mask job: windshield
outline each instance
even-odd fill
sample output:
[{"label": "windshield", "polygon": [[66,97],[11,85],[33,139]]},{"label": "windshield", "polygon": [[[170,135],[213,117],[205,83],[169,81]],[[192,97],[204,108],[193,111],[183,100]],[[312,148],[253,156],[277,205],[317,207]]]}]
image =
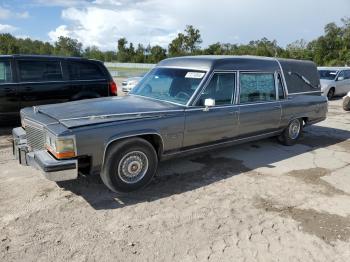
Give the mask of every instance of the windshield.
[{"label": "windshield", "polygon": [[138,95],[151,98],[172,102],[184,105],[186,105],[192,95],[199,85],[205,74],[205,71],[192,70],[188,69],[166,68],[155,68],[141,80],[139,84],[129,93],[131,94]]},{"label": "windshield", "polygon": [[330,80],[334,80],[337,74],[337,71],[335,70],[319,70],[320,79]]}]

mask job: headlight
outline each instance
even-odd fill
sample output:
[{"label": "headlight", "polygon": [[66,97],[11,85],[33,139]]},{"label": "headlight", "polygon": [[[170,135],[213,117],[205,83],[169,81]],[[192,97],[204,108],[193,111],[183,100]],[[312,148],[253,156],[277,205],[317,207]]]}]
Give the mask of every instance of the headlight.
[{"label": "headlight", "polygon": [[76,153],[75,140],[73,137],[59,138],[53,137],[49,135],[46,135],[46,147],[57,159],[61,159],[72,158],[76,156]]}]

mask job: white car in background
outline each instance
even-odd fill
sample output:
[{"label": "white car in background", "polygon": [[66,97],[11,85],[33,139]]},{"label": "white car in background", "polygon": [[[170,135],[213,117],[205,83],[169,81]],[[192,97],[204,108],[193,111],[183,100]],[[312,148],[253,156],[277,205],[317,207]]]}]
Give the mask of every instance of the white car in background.
[{"label": "white car in background", "polygon": [[318,69],[320,76],[321,86],[321,90],[323,95],[328,97],[329,101],[331,99],[335,96],[341,96],[347,94],[350,90],[350,68],[348,67],[318,67]]},{"label": "white car in background", "polygon": [[139,76],[137,77],[131,77],[122,82],[122,91],[125,93],[129,93],[140,81],[143,77],[144,76]]}]

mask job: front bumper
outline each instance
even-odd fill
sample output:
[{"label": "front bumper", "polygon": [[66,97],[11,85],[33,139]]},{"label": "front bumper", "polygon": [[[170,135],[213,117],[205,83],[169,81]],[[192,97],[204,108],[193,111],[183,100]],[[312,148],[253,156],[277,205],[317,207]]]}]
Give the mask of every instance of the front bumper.
[{"label": "front bumper", "polygon": [[44,150],[30,152],[29,149],[26,138],[26,132],[22,127],[18,127],[13,129],[12,133],[13,137],[13,153],[15,157],[21,165],[31,166],[39,170],[43,173],[46,178],[52,181],[63,181],[77,179],[78,175],[78,162],[76,159],[60,160],[55,159],[48,151]]}]

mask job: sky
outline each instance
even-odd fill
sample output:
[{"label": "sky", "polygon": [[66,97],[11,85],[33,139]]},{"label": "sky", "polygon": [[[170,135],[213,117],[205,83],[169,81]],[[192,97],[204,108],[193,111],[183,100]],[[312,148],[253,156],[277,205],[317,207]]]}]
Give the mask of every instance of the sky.
[{"label": "sky", "polygon": [[9,33],[22,38],[28,37],[44,41],[55,42],[59,36],[68,36],[79,40],[85,47],[94,45],[103,50],[115,50],[119,38],[124,37],[135,44],[168,46],[169,42],[185,29],[186,25],[192,25],[200,30],[204,47],[217,42],[242,44],[265,37],[271,40],[277,40],[278,44],[284,47],[289,43],[301,39],[308,41],[312,40],[323,34],[323,27],[330,22],[340,23],[341,18],[350,16],[350,0],[0,0],[0,33]]}]

